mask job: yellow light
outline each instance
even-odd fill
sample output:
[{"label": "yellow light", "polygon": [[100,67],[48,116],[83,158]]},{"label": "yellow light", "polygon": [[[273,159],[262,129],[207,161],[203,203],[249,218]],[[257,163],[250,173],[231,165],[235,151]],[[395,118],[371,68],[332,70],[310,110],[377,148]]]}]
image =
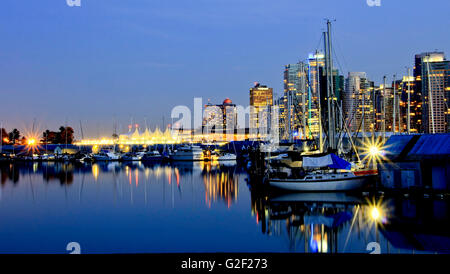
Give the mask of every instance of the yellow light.
[{"label": "yellow light", "polygon": [[94,145],[92,148],[92,152],[94,153],[98,153],[99,151],[99,146],[98,145]]},{"label": "yellow light", "polygon": [[5,138],[4,137],[3,142],[8,143],[9,143],[9,139],[8,138]]},{"label": "yellow light", "polygon": [[371,216],[374,221],[377,221],[380,217],[381,215],[379,209],[377,207],[373,207],[371,211]]},{"label": "yellow light", "polygon": [[30,140],[29,138],[27,142],[29,146],[32,146],[36,144],[36,139],[32,138]]},{"label": "yellow light", "polygon": [[370,148],[369,146],[369,152],[371,156],[375,156],[379,155],[381,151],[380,151],[379,147],[375,146],[371,146]]}]

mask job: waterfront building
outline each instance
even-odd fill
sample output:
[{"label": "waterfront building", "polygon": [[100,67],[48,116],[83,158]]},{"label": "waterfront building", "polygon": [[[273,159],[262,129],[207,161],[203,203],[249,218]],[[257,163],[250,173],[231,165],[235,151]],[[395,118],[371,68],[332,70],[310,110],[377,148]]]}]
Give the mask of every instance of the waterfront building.
[{"label": "waterfront building", "polygon": [[[265,129],[267,134],[270,127],[271,115],[270,115],[273,104],[273,89],[259,83],[255,83],[254,87],[250,88],[249,96],[250,98],[250,129],[255,131]],[[253,138],[261,138],[265,136],[265,133],[260,132]]]},{"label": "waterfront building", "polygon": [[233,101],[226,97],[222,104],[213,105],[209,102],[205,106],[203,116],[203,120],[202,124],[203,128],[203,132],[223,133],[223,134],[227,133],[234,134],[237,128],[237,112],[236,105],[231,102]]}]

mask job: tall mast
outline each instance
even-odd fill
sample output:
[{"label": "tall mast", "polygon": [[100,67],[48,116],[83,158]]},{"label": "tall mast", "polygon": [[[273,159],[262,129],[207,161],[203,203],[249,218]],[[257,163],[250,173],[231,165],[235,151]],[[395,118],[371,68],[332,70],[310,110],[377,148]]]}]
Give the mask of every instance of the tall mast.
[{"label": "tall mast", "polygon": [[318,56],[319,52],[320,51],[316,50],[316,74],[317,78],[316,87],[316,91],[318,98],[318,105],[317,103],[318,109],[319,131],[319,149],[322,154],[323,151],[323,139],[322,130],[323,132],[322,126],[322,122],[321,103],[320,84],[319,65],[318,60]]},{"label": "tall mast", "polygon": [[382,103],[383,119],[382,121],[383,125],[383,143],[386,139],[386,104],[386,76],[384,76],[383,79],[383,105]]},{"label": "tall mast", "polygon": [[84,139],[84,135],[82,125],[81,120],[79,120],[80,128],[82,141]]},{"label": "tall mast", "polygon": [[434,111],[433,98],[431,88],[430,68],[429,64],[430,60],[430,58],[428,54],[427,67],[427,72],[428,88],[428,92],[430,108],[431,116],[432,129],[432,133],[435,134],[435,130],[434,115]]},{"label": "tall mast", "polygon": [[333,73],[332,56],[331,58],[332,53],[331,32],[331,24],[330,20],[327,20],[327,31],[324,36],[326,63],[327,87],[327,102],[328,110],[327,108],[328,114],[328,134],[329,146],[331,149],[335,149],[335,129],[334,125],[335,121],[334,106],[334,101],[333,78]]},{"label": "tall mast", "polygon": [[305,66],[303,62],[301,64],[301,79],[300,86],[301,84],[302,104],[302,117],[303,133],[304,139],[307,135],[307,129],[306,122],[307,124],[306,115],[306,95],[305,97],[306,89],[306,75]]},{"label": "tall mast", "polygon": [[410,83],[410,68],[407,69],[408,73],[408,79],[407,83],[408,87],[407,96],[407,133],[410,134]]},{"label": "tall mast", "polygon": [[393,78],[393,117],[392,130],[395,135],[396,132],[396,87],[395,83],[396,79],[396,75],[394,73]]},{"label": "tall mast", "polygon": [[292,100],[291,91],[288,86],[287,96],[288,112],[288,132],[289,142],[291,142],[293,141],[292,136],[292,120],[291,122],[292,116]]},{"label": "tall mast", "polygon": [[366,92],[365,88],[363,88],[362,93],[362,137],[365,138],[365,92]]}]

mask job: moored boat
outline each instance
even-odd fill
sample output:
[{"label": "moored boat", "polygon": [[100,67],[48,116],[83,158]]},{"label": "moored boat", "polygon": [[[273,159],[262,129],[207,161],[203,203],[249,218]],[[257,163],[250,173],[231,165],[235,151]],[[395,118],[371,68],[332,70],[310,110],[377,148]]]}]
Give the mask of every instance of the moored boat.
[{"label": "moored boat", "polygon": [[293,191],[318,192],[331,191],[347,191],[360,189],[364,187],[370,180],[375,178],[376,174],[370,174],[358,175],[353,172],[331,172],[329,173],[321,172],[307,174],[304,178],[273,178],[269,179],[270,186],[276,187],[281,189]]},{"label": "moored boat", "polygon": [[280,168],[276,170],[270,170],[269,175],[269,185],[281,189],[292,191],[317,192],[336,191],[348,191],[360,189],[376,177],[377,174],[376,170],[352,170],[352,164],[333,154],[316,157],[303,157],[302,162],[302,167],[298,168]]},{"label": "moored boat", "polygon": [[191,145],[189,146],[184,146],[180,147],[170,155],[170,159],[174,161],[200,161],[204,160],[204,156],[203,149],[199,146]]},{"label": "moored boat", "polygon": [[145,153],[142,159],[142,161],[159,161],[163,160],[163,156],[158,152],[160,151],[155,150],[153,151],[152,151]]},{"label": "moored boat", "polygon": [[93,154],[92,157],[94,161],[117,161],[120,159],[120,155],[116,154],[118,153],[110,152],[101,152],[97,154]]}]

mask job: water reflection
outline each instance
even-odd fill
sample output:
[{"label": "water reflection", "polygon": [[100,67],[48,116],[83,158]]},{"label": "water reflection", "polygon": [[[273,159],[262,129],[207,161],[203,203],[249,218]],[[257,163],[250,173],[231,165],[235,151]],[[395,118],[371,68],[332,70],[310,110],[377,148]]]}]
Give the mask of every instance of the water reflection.
[{"label": "water reflection", "polygon": [[[238,197],[238,183],[240,174],[243,172],[242,168],[235,165],[229,166],[225,166],[212,162],[204,162],[150,163],[132,162],[128,163],[114,162],[102,162],[89,164],[73,163],[47,162],[38,162],[32,163],[24,162],[22,163],[0,165],[1,175],[1,184],[4,185],[10,182],[17,184],[26,179],[26,176],[37,175],[42,175],[43,182],[50,183],[57,180],[61,185],[72,185],[76,175],[83,175],[82,183],[84,184],[86,175],[92,176],[93,182],[101,184],[113,181],[115,188],[124,182],[136,189],[143,183],[154,181],[160,182],[167,188],[175,188],[181,196],[183,185],[192,184],[194,180],[202,180],[204,188],[204,202],[209,208],[214,201],[224,203],[229,207]],[[129,198],[132,202],[133,195]],[[144,192],[148,189],[144,187]]]},{"label": "water reflection", "polygon": [[[293,193],[274,195],[252,195],[252,210],[255,214],[257,222],[261,224],[262,233],[272,237],[278,238],[285,242],[288,249],[293,252],[318,253],[343,253],[348,252],[369,253],[369,244],[374,242],[379,244],[382,253],[414,253],[418,252],[433,253],[445,253],[450,252],[450,240],[449,205],[448,201],[422,200],[389,199],[385,201],[382,197],[372,198],[352,196],[342,193]],[[419,207],[410,205],[420,203]]]},{"label": "water reflection", "polygon": [[190,163],[186,162],[159,164],[133,162],[127,163],[116,162],[87,164],[67,163],[24,163],[0,164],[0,218],[2,222],[0,229],[0,253],[17,252],[43,252],[43,246],[48,247],[48,252],[65,252],[66,241],[76,240],[85,243],[87,252],[182,252],[188,251],[195,252],[278,252],[343,253],[351,252],[368,253],[367,246],[374,242],[379,243],[381,253],[450,253],[450,208],[448,200],[375,197],[365,197],[360,194],[349,195],[342,193],[277,193],[256,187],[249,182],[245,184],[248,175],[240,165],[223,166],[216,163]]}]

